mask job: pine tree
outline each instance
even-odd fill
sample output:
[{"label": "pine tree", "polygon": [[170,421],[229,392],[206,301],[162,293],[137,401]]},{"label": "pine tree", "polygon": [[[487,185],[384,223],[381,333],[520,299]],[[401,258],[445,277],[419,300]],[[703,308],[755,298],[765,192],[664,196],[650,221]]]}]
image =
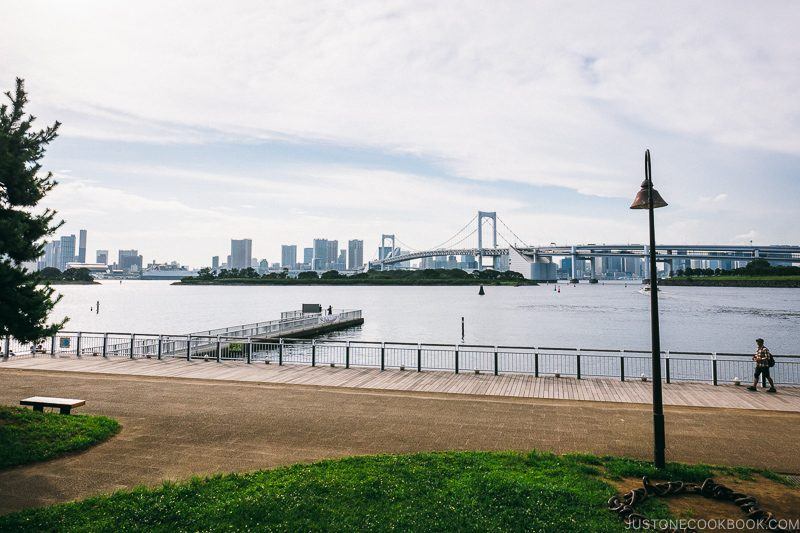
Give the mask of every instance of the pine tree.
[{"label": "pine tree", "polygon": [[64,222],[54,223],[55,211],[47,209],[37,214],[34,210],[38,203],[57,183],[49,172],[42,176],[40,161],[44,155],[46,146],[56,138],[59,122],[40,131],[33,130],[34,116],[25,116],[24,108],[27,101],[23,80],[17,78],[15,94],[5,93],[11,104],[0,104],[0,335],[13,337],[22,342],[34,342],[56,333],[67,320],[48,324],[48,315],[61,296],[53,297],[53,290],[37,272],[28,271],[21,263],[36,260],[42,255],[45,237],[54,233]]}]

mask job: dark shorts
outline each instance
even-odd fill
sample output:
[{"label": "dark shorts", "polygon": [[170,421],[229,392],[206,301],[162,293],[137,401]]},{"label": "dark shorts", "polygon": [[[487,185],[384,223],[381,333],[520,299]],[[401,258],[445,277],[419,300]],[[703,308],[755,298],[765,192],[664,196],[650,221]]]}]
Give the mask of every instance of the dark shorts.
[{"label": "dark shorts", "polygon": [[762,375],[766,378],[770,378],[770,368],[768,367],[763,367],[757,366],[755,370],[755,379],[757,379]]}]

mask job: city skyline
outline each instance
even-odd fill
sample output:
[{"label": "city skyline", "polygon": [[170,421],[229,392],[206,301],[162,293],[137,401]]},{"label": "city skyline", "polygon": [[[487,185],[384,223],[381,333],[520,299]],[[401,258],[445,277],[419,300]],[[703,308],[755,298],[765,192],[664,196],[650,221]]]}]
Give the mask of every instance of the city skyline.
[{"label": "city skyline", "polygon": [[[785,221],[797,218],[800,201],[800,104],[796,96],[800,42],[793,36],[800,17],[791,2],[762,5],[705,3],[688,10],[672,5],[621,4],[612,10],[598,5],[500,4],[490,11],[476,4],[350,6],[333,2],[327,11],[301,5],[279,7],[255,3],[241,12],[222,5],[140,3],[130,13],[98,3],[87,18],[68,5],[27,2],[6,7],[15,23],[0,35],[0,66],[7,89],[19,75],[33,96],[30,106],[42,125],[58,119],[64,124],[42,163],[61,182],[44,200],[66,220],[65,234],[92,227],[94,244],[102,250],[137,245],[147,256],[203,264],[226,248],[231,235],[252,235],[255,255],[278,259],[281,243],[303,243],[319,234],[365,239],[365,252],[376,249],[380,233],[395,233],[415,248],[428,248],[477,208],[499,211],[528,243],[645,242],[646,226],[626,208],[642,181],[642,150],[652,149],[655,183],[671,206],[658,212],[659,240],[665,242],[800,243],[800,228]],[[69,46],[50,47],[53,38]],[[236,38],[224,30],[236,26]]]}]

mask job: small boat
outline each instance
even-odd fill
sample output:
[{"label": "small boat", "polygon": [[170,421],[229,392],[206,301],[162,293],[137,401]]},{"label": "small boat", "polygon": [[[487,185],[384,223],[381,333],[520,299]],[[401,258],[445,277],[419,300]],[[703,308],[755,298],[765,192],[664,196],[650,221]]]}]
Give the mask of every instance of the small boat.
[{"label": "small boat", "polygon": [[[650,294],[651,292],[651,288],[649,285],[643,287],[636,292],[638,292],[642,294]],[[657,288],[657,292],[662,292],[660,291],[662,290]]]}]

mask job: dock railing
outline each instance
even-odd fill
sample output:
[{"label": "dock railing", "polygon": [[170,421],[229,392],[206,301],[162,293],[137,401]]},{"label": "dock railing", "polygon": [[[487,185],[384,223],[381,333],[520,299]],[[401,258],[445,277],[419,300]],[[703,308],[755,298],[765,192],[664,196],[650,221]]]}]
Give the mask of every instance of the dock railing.
[{"label": "dock railing", "polygon": [[[557,375],[579,379],[606,378],[629,380],[651,379],[651,356],[648,350],[421,343],[326,339],[301,339],[279,336],[280,326],[273,323],[260,323],[239,327],[233,331],[217,330],[186,335],[73,332],[63,332],[41,344],[41,351],[31,352],[30,345],[6,344],[5,355],[12,351],[18,356],[177,359],[215,361],[238,361],[248,363],[293,364],[344,367],[368,367],[414,371],[446,371],[458,373],[503,374],[517,373],[540,377]],[[717,385],[735,382],[752,383],[754,367],[751,354],[722,352],[664,351],[661,358],[661,374],[665,382],[680,381],[708,382]],[[777,385],[800,385],[800,355],[778,355],[771,373]],[[337,315],[359,318],[359,310]],[[317,320],[338,316],[323,314],[312,318]]]}]

